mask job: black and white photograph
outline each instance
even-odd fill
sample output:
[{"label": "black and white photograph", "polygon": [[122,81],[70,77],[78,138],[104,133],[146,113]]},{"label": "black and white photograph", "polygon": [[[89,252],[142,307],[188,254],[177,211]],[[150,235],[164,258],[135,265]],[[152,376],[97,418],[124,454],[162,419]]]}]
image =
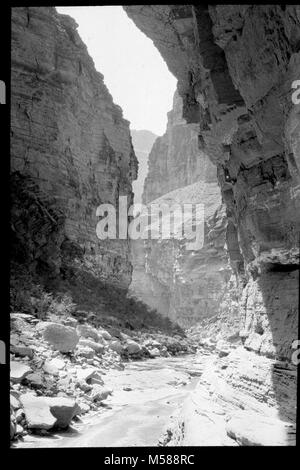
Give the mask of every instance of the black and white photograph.
[{"label": "black and white photograph", "polygon": [[[8,341],[0,337],[1,368],[8,371],[9,410],[7,433],[11,455],[21,453],[21,449],[36,449],[73,448],[105,448],[105,456],[98,463],[135,468],[144,464],[196,466],[197,449],[208,447],[296,447],[297,371],[300,360],[299,301],[300,182],[300,4],[91,5],[59,4],[10,6],[10,36],[2,47],[10,56],[10,81],[1,76],[1,110],[9,115],[9,235],[10,239],[9,270]],[[142,447],[144,458],[133,452]]]}]

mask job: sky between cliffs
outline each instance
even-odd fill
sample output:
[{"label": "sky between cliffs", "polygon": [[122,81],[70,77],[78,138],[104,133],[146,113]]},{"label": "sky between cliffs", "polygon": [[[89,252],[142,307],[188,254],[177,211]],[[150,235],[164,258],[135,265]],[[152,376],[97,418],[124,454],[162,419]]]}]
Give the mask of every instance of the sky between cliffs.
[{"label": "sky between cliffs", "polygon": [[143,34],[128,17],[121,6],[99,6],[97,7],[56,7],[58,12],[72,16],[79,25],[78,32],[88,48],[89,53],[93,59],[97,70],[103,74],[105,83],[113,97],[115,103],[122,107],[124,118],[129,120],[131,129],[147,129],[158,135],[162,135],[166,131],[167,113],[172,107],[173,96],[176,86],[176,79],[169,71],[166,65],[152,41]]}]

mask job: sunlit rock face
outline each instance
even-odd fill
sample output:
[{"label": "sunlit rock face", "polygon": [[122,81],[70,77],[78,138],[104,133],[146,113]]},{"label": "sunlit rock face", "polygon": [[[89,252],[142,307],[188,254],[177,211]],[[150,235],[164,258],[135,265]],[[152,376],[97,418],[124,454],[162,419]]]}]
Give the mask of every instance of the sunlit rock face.
[{"label": "sunlit rock face", "polygon": [[[29,269],[49,270],[56,275],[60,272],[63,256],[83,259],[97,276],[127,287],[131,278],[131,265],[129,259],[129,245],[127,240],[100,241],[96,235],[96,209],[102,202],[116,205],[119,195],[128,196],[128,205],[133,199],[131,184],[137,173],[137,163],[131,140],[128,121],[123,119],[121,108],[115,104],[104,83],[103,77],[95,68],[94,64],[76,30],[77,26],[73,18],[58,14],[54,8],[31,8],[12,8],[12,69],[11,92],[11,169],[14,186],[12,218],[14,227],[15,247],[23,245],[22,256]],[[29,208],[37,206],[33,200],[38,200],[41,207],[39,215]]]},{"label": "sunlit rock face", "polygon": [[132,141],[135,153],[137,157],[138,161],[138,175],[137,179],[133,182],[132,186],[134,194],[134,204],[141,204],[145,178],[146,178],[148,170],[148,161],[150,152],[155,141],[158,136],[150,131],[146,130],[131,130]]},{"label": "sunlit rock face", "polygon": [[[300,34],[300,7],[296,5],[287,6],[265,5],[202,6],[198,5],[163,5],[159,6],[126,6],[125,10],[139,28],[152,39],[171,71],[179,79],[178,89],[183,101],[183,117],[190,123],[198,124],[198,141],[200,147],[217,167],[218,180],[226,208],[228,222],[226,237],[231,264],[244,287],[240,300],[241,323],[240,336],[251,353],[247,360],[253,359],[253,371],[262,368],[269,386],[261,399],[251,387],[243,387],[245,396],[255,400],[264,400],[277,414],[280,419],[294,422],[296,405],[295,366],[291,361],[292,343],[297,337],[299,237],[300,200],[299,183],[299,106],[292,102],[292,82],[300,78],[299,38]],[[271,360],[270,367],[265,369],[264,359],[254,360],[257,354]],[[232,380],[220,368],[219,372],[227,384]],[[276,373],[276,365],[279,360],[288,362]],[[245,359],[242,355],[234,361],[242,368]],[[288,438],[279,438],[282,445],[291,444]],[[288,401],[284,395],[284,383],[289,388]],[[233,395],[238,384],[228,389],[228,393]],[[197,442],[201,443],[201,433],[192,432],[199,437]],[[267,400],[266,395],[274,396],[275,400]],[[248,374],[249,383],[256,379]],[[255,409],[257,416],[265,411]],[[248,440],[235,437],[239,443]],[[282,435],[288,436],[285,427]]]},{"label": "sunlit rock face", "polygon": [[217,183],[216,172],[216,168],[211,162],[205,153],[198,148],[198,125],[194,124],[187,124],[186,120],[182,118],[182,108],[183,104],[182,99],[176,90],[174,96],[172,109],[168,114],[168,119],[166,133],[161,137],[157,138],[149,156],[149,166],[147,175],[144,186],[143,201],[146,204],[173,190],[193,183],[199,181],[203,181]]}]

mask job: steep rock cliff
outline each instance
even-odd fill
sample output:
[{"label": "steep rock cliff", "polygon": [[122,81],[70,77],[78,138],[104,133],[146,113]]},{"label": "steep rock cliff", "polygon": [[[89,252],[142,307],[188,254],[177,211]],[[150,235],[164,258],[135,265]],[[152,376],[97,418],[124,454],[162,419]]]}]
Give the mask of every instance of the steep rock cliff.
[{"label": "steep rock cliff", "polygon": [[[198,418],[193,421],[192,442],[214,444],[214,436],[221,420],[225,435],[230,435],[239,443],[253,443],[253,430],[261,427],[260,443],[264,443],[263,434],[268,436],[268,443],[290,444],[293,440],[296,404],[296,371],[291,359],[293,342],[297,337],[299,234],[300,195],[299,186],[299,106],[292,103],[292,82],[300,77],[299,37],[300,33],[300,6],[255,5],[227,6],[176,5],[150,6],[125,6],[128,14],[142,31],[151,38],[179,82],[178,89],[183,99],[183,115],[189,123],[199,123],[198,138],[199,145],[217,166],[218,178],[226,208],[228,221],[226,237],[231,263],[244,287],[240,300],[241,325],[240,335],[249,354],[236,354],[230,363],[230,353],[227,362],[233,366],[230,373],[218,363],[208,376],[207,382],[198,385],[203,388],[202,399],[215,403],[215,409],[207,405],[206,412],[197,401],[189,402],[193,413],[198,413]],[[229,422],[240,405],[246,411],[244,418],[238,417],[235,432],[225,427],[226,418]],[[268,416],[272,409],[281,423],[289,422],[292,428],[273,422],[263,423],[262,416]],[[244,368],[243,383],[235,380],[235,372]],[[201,432],[207,423],[214,423],[212,433]],[[257,395],[253,385],[264,384],[263,393]],[[253,410],[253,419],[246,422],[249,409]],[[228,416],[214,420],[220,413]],[[223,393],[217,392],[222,381]],[[185,413],[181,422],[188,424]],[[265,357],[270,361],[266,368]],[[246,368],[246,361],[252,365]]]},{"label": "steep rock cliff", "polygon": [[[203,249],[188,250],[186,246],[188,241],[184,235],[179,238],[173,235],[168,239],[152,239],[135,241],[132,246],[133,254],[133,273],[130,293],[184,327],[190,327],[208,318],[218,316],[221,306],[228,289],[228,283],[232,275],[225,244],[226,219],[224,206],[221,205],[221,193],[217,183],[216,168],[202,150],[198,149],[197,125],[187,123],[182,117],[182,100],[176,91],[173,102],[173,108],[168,114],[167,130],[164,136],[157,138],[149,155],[149,170],[144,186],[143,200],[150,212],[151,204],[164,205],[179,204],[182,209],[184,204],[204,204],[205,238]],[[185,229],[191,229],[191,224]]]},{"label": "steep rock cliff", "polygon": [[95,68],[94,64],[76,30],[77,26],[73,18],[58,14],[54,8],[12,8],[11,137],[12,206],[13,251],[18,262],[25,262],[29,270],[54,275],[62,274],[64,260],[81,259],[97,277],[126,288],[131,281],[131,265],[129,259],[129,246],[126,240],[99,240],[96,235],[96,208],[102,203],[111,203],[116,206],[119,195],[128,196],[128,206],[133,198],[131,184],[137,175],[137,161],[133,150],[128,123],[123,117],[121,108],[114,104],[101,75]]},{"label": "steep rock cliff", "polygon": [[206,154],[198,148],[198,126],[194,124],[187,124],[186,120],[182,118],[182,99],[176,90],[173,100],[173,108],[168,114],[167,128],[165,134],[161,137],[157,138],[149,155],[148,171],[144,186],[143,201],[146,204],[173,190],[193,183],[199,181],[216,182],[216,168],[210,161]]}]

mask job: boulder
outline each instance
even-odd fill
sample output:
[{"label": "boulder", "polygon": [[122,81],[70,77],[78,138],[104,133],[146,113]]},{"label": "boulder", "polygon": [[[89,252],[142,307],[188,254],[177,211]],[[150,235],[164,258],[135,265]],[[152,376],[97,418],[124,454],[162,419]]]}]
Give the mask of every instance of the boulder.
[{"label": "boulder", "polygon": [[52,414],[56,419],[55,427],[64,428],[68,427],[73,417],[79,413],[80,409],[75,400],[71,398],[63,397],[46,397],[45,400],[49,407]]},{"label": "boulder", "polygon": [[96,384],[97,385],[94,385],[91,393],[91,397],[93,401],[100,401],[105,400],[108,396],[112,394],[112,391],[100,385]]},{"label": "boulder", "polygon": [[20,400],[23,406],[27,424],[30,429],[42,429],[47,430],[52,428],[56,424],[56,419],[52,413],[50,412],[50,408],[45,398],[43,397],[37,397],[28,393],[20,396]]},{"label": "boulder", "polygon": [[15,410],[19,409],[20,407],[21,406],[19,401],[14,395],[10,394],[10,404],[12,409]]},{"label": "boulder", "polygon": [[43,367],[44,371],[49,374],[54,375],[58,375],[60,370],[64,368],[65,367],[65,363],[64,361],[60,359],[55,358],[51,360],[46,360]]},{"label": "boulder", "polygon": [[123,347],[120,341],[116,340],[110,342],[109,346],[111,349],[119,354],[121,354],[123,350]]},{"label": "boulder", "polygon": [[15,361],[11,361],[10,364],[10,378],[13,383],[21,383],[22,381],[32,370],[29,366],[20,362]]},{"label": "boulder", "polygon": [[110,341],[112,338],[111,334],[106,330],[102,329],[100,330],[98,330],[98,332],[99,336],[100,336],[105,340]]},{"label": "boulder", "polygon": [[75,328],[57,323],[51,323],[49,322],[44,326],[43,333],[44,340],[48,342],[53,348],[62,352],[69,352],[73,351],[76,347],[78,343],[79,339]]},{"label": "boulder", "polygon": [[93,375],[95,375],[97,370],[94,368],[87,368],[85,369],[81,369],[77,370],[77,379],[80,381],[87,381],[93,377]]},{"label": "boulder", "polygon": [[79,346],[77,350],[77,355],[80,356],[84,357],[87,359],[91,359],[94,357],[95,353],[94,349],[91,348],[86,346]]},{"label": "boulder", "polygon": [[156,357],[160,356],[160,350],[157,348],[152,348],[154,349],[150,349],[149,352],[151,357]]},{"label": "boulder", "polygon": [[39,373],[32,373],[26,376],[26,382],[28,382],[32,387],[37,388],[41,388],[43,385],[43,379],[41,374]]},{"label": "boulder", "polygon": [[128,340],[126,344],[126,349],[129,355],[138,354],[140,354],[142,351],[142,349],[140,345],[134,341],[132,340]]},{"label": "boulder", "polygon": [[77,332],[80,337],[87,338],[92,338],[96,343],[99,339],[98,331],[93,327],[89,325],[78,325],[77,328]]},{"label": "boulder", "polygon": [[21,344],[16,344],[11,342],[10,347],[10,352],[15,355],[17,356],[24,357],[28,356],[26,357],[32,358],[33,356],[33,351],[31,348]]},{"label": "boulder", "polygon": [[87,404],[83,402],[82,402],[77,406],[79,406],[79,410],[78,414],[81,415],[86,413],[90,411],[90,406]]},{"label": "boulder", "polygon": [[79,344],[81,346],[88,347],[92,349],[98,354],[102,354],[104,351],[104,346],[101,344],[97,343],[94,341],[90,339],[88,339],[82,338],[84,339],[80,339]]},{"label": "boulder", "polygon": [[92,385],[96,384],[100,385],[104,385],[104,383],[100,374],[99,373],[95,373],[88,381],[88,383],[92,384]]}]

